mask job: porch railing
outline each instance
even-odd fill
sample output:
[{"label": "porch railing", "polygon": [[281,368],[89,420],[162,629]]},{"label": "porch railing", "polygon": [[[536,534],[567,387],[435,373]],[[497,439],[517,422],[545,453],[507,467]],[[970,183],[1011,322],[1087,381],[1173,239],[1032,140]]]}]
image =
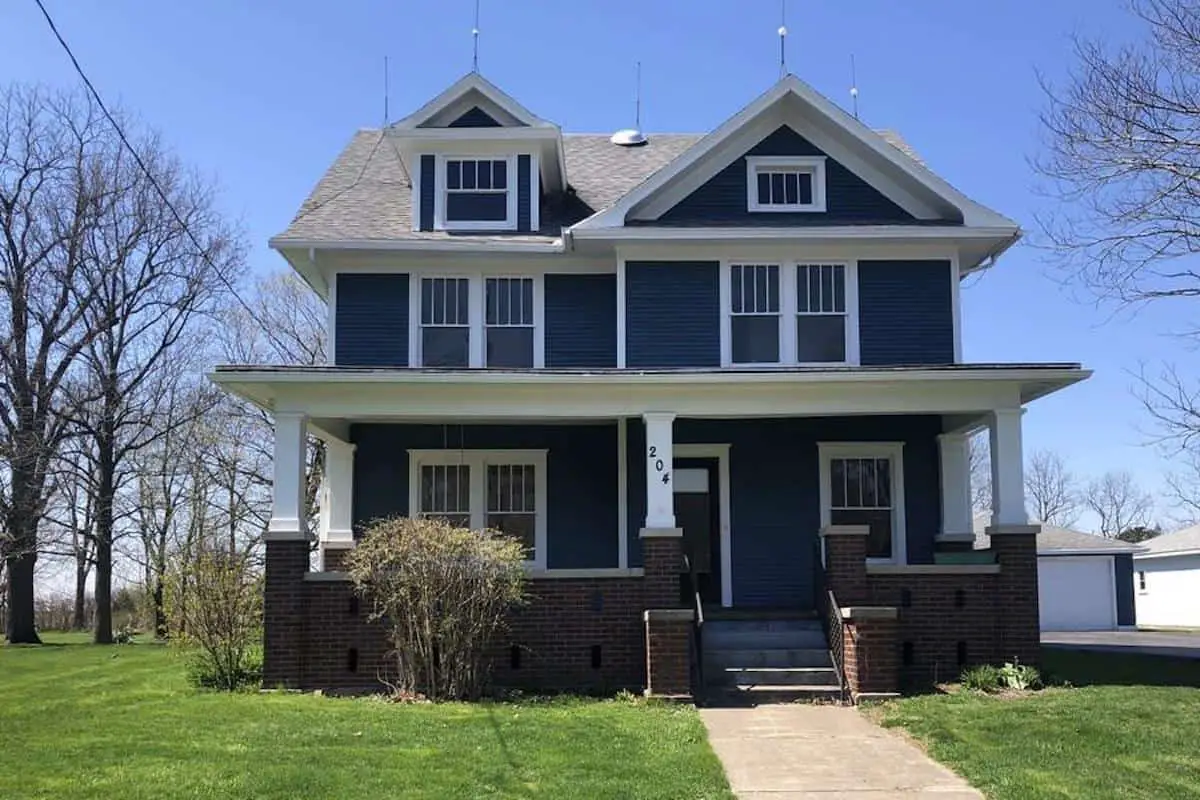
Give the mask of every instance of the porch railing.
[{"label": "porch railing", "polygon": [[690,637],[691,649],[691,677],[693,685],[693,696],[698,703],[702,701],[704,689],[704,675],[702,637],[704,620],[703,605],[700,592],[699,577],[689,557],[683,556],[685,572],[688,582],[688,588],[694,612],[692,637]]},{"label": "porch railing", "polygon": [[841,618],[840,609],[835,594],[829,586],[826,573],[823,567],[823,550],[820,536],[815,546],[814,562],[814,590],[816,597],[818,615],[826,637],[837,676],[841,698],[844,703],[848,698],[847,680],[845,672],[844,645],[845,628]]}]

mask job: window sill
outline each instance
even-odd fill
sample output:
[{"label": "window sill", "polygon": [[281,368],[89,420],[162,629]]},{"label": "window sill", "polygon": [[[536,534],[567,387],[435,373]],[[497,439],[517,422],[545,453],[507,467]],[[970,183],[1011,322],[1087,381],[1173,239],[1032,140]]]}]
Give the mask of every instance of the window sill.
[{"label": "window sill", "polygon": [[435,230],[447,232],[510,232],[517,231],[519,225],[514,221],[444,221],[439,225],[435,225]]},{"label": "window sill", "polygon": [[826,213],[827,209],[824,205],[812,204],[814,205],[796,206],[766,206],[752,205],[748,207],[748,213]]}]

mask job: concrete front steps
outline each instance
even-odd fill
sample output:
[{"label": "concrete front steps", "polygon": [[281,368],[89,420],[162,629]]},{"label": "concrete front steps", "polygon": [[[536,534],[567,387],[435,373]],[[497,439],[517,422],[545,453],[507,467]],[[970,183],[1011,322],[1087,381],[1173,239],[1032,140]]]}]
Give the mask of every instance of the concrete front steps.
[{"label": "concrete front steps", "polygon": [[706,699],[715,703],[756,704],[770,702],[816,701],[840,701],[842,697],[838,674],[833,664],[824,633],[818,621],[810,618],[726,619],[719,618],[706,621],[702,628],[702,656]]}]

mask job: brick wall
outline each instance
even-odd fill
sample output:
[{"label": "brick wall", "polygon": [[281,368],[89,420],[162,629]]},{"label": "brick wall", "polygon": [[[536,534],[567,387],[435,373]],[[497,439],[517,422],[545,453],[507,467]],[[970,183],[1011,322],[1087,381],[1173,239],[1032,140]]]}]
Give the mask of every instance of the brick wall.
[{"label": "brick wall", "polygon": [[310,543],[297,533],[294,539],[271,538],[265,544],[264,611],[264,650],[263,683],[270,688],[281,685],[291,688],[298,687],[302,680],[305,633],[304,628],[305,574],[308,570]]}]

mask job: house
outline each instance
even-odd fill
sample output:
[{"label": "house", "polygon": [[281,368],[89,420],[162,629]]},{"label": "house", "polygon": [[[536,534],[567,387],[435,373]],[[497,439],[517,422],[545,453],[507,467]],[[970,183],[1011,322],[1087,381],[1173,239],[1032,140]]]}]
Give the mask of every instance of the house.
[{"label": "house", "polygon": [[[398,123],[356,134],[272,245],[329,304],[329,366],[221,365],[211,377],[225,389],[270,411],[275,424],[273,509],[265,544],[265,683],[349,691],[374,685],[384,644],[337,567],[368,521],[388,515],[436,515],[505,531],[526,542],[533,603],[515,614],[491,665],[495,683],[546,689],[636,689],[679,696],[712,679],[755,685],[806,683],[815,662],[857,698],[954,675],[964,664],[1005,659],[1038,660],[1037,554],[1023,499],[1022,415],[1025,405],[1088,377],[1078,364],[964,362],[958,289],[963,278],[991,265],[1020,237],[1018,224],[963,195],[919,161],[895,135],[873,131],[794,76],[787,76],[711,132],[694,135],[570,135],[473,72]],[[937,554],[973,548],[967,437],[986,427],[990,436],[994,496],[987,563],[943,564]],[[302,482],[306,434],[322,438],[328,455],[317,543],[322,570],[310,571]]]},{"label": "house", "polygon": [[1142,627],[1187,628],[1200,628],[1200,525],[1194,525],[1175,532],[1155,537],[1141,543],[1142,551],[1134,555],[1136,609],[1138,625]]},{"label": "house", "polygon": [[[1037,537],[1039,610],[1041,631],[1091,631],[1133,629],[1135,625],[1133,558],[1142,548],[1134,544],[1043,523]],[[976,516],[976,548],[986,549],[991,546],[986,531],[987,517]]]}]

